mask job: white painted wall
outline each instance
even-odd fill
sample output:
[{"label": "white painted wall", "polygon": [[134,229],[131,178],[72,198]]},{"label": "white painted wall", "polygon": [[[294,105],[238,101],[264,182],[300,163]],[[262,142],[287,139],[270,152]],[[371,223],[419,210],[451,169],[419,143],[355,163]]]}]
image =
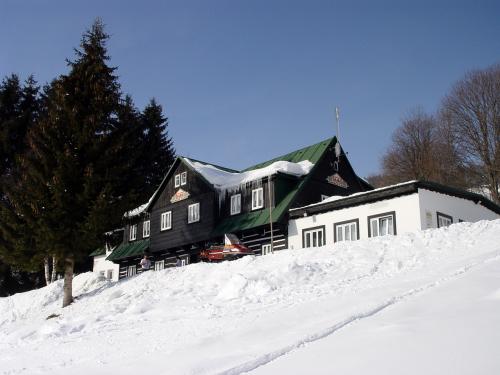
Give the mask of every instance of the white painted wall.
[{"label": "white painted wall", "polygon": [[420,229],[421,225],[418,194],[414,194],[380,201],[374,203],[361,205],[291,220],[289,222],[289,249],[295,249],[302,248],[302,230],[305,229],[325,225],[325,230],[326,244],[330,245],[334,243],[334,223],[342,222],[348,220],[359,219],[359,229],[360,239],[364,239],[368,238],[368,216],[382,214],[388,212],[395,211],[396,227],[397,233],[411,232]]},{"label": "white painted wall", "polygon": [[431,228],[437,228],[437,211],[453,217],[453,223],[458,223],[460,219],[464,221],[473,222],[481,220],[491,220],[500,218],[499,215],[488,209],[469,200],[435,192],[423,189],[418,189],[418,193],[384,200],[377,202],[295,219],[289,221],[289,249],[302,249],[302,230],[314,227],[325,226],[326,245],[334,244],[334,223],[357,219],[359,220],[359,229],[360,239],[368,239],[368,216],[394,211],[396,219],[396,230],[397,234]]},{"label": "white painted wall", "polygon": [[108,271],[111,270],[113,271],[113,275],[112,280],[117,282],[119,278],[119,265],[105,259],[112,252],[107,250],[105,255],[97,256],[94,257],[93,266],[93,272],[100,274],[104,270],[104,276],[108,278]]},{"label": "white painted wall", "polygon": [[432,191],[424,189],[418,189],[420,205],[421,229],[433,228],[437,228],[437,212],[445,214],[453,217],[453,223],[458,223],[459,219],[468,222],[475,222],[481,220],[492,220],[500,218],[500,216],[492,211],[481,205],[469,200]]}]

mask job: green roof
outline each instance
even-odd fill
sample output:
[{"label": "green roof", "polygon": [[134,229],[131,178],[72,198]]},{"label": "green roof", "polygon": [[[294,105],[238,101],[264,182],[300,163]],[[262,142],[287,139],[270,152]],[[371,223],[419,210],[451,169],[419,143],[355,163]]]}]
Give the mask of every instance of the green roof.
[{"label": "green roof", "polygon": [[[225,219],[216,227],[212,233],[215,237],[223,234],[241,231],[269,224],[269,208],[229,217]],[[296,163],[301,161],[308,160],[316,165],[323,155],[334,138],[330,138],[321,142],[259,164],[253,166],[244,170],[245,171],[266,167],[276,161],[288,161]],[[281,221],[297,194],[302,188],[314,169],[314,166],[309,174],[298,181],[294,188],[288,191],[272,210],[272,223]]]},{"label": "green roof", "polygon": [[95,250],[92,253],[91,252],[89,256],[93,257],[94,256],[98,256],[105,255],[106,251],[107,250],[103,247],[101,248],[99,248]]},{"label": "green roof", "polygon": [[320,159],[329,145],[333,142],[334,137],[322,141],[316,144],[294,151],[282,156],[278,157],[272,159],[255,165],[245,169],[242,171],[247,171],[265,167],[277,161],[287,161],[295,163],[306,160],[308,160],[315,165]]},{"label": "green roof", "polygon": [[145,251],[149,249],[149,239],[141,240],[120,244],[105,260],[114,261],[121,260],[127,258],[141,256],[143,255]]}]

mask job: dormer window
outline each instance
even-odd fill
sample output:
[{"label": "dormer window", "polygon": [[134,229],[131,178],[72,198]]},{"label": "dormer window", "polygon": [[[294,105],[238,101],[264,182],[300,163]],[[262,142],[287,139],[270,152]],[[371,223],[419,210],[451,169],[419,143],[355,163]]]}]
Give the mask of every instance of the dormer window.
[{"label": "dormer window", "polygon": [[137,236],[137,224],[134,224],[130,226],[129,237],[130,241],[132,241],[136,240]]},{"label": "dormer window", "polygon": [[259,209],[264,207],[263,190],[263,188],[259,188],[252,190],[252,210],[254,210]]}]

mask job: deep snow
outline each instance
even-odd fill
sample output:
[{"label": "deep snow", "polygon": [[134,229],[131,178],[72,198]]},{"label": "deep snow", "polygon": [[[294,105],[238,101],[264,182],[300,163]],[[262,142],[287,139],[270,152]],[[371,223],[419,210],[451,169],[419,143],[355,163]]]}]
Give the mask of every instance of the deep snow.
[{"label": "deep snow", "polygon": [[[249,257],[236,261],[217,264],[194,264],[186,267],[146,273],[114,284],[89,273],[77,276],[74,281],[76,303],[61,310],[62,283],[58,282],[46,288],[0,299],[0,374],[63,374],[71,370],[71,375],[150,372],[161,374],[238,374],[246,371],[265,374],[288,373],[425,373],[430,369],[437,373],[471,373],[471,369],[478,369],[481,374],[500,373],[500,357],[496,355],[499,344],[500,288],[500,221],[455,224],[448,228],[354,242],[321,248],[285,251],[262,257]],[[44,319],[53,313],[62,315],[49,320]]]}]

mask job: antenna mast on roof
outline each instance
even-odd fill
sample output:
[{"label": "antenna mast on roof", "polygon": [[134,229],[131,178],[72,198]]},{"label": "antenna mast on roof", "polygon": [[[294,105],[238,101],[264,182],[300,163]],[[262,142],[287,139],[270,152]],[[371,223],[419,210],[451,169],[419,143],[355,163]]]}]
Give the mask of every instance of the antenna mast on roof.
[{"label": "antenna mast on roof", "polygon": [[335,108],[337,127],[337,137],[336,135],[337,141],[335,145],[335,153],[338,162],[338,160],[341,154],[340,139],[340,117],[339,108],[337,107]]}]

